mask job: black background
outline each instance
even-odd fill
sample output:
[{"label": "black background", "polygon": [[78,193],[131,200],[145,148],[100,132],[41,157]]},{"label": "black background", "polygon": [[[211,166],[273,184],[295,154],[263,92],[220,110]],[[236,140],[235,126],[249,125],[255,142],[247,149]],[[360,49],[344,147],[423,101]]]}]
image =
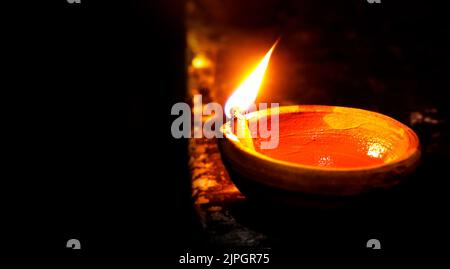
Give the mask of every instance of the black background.
[{"label": "black background", "polygon": [[[8,117],[12,124],[11,153],[8,160],[15,165],[9,179],[11,199],[5,204],[12,214],[12,230],[7,233],[13,238],[10,250],[44,254],[51,258],[62,257],[72,260],[108,257],[109,261],[134,256],[149,262],[153,262],[149,257],[170,257],[169,261],[177,261],[178,250],[184,249],[197,227],[191,211],[189,180],[187,174],[186,141],[172,139],[170,135],[170,109],[173,103],[184,100],[185,88],[185,60],[184,1],[171,1],[167,3],[156,1],[84,1],[80,4],[70,4],[62,0],[23,2],[4,7],[7,35],[4,39],[8,56],[5,86],[10,94],[7,99]],[[65,248],[66,241],[71,238],[79,239],[83,247],[80,253]]]},{"label": "black background", "polygon": [[[185,48],[184,1],[95,1],[81,0],[82,4],[70,4],[61,0],[22,2],[2,8],[6,36],[4,36],[6,62],[4,86],[10,96],[4,99],[7,110],[5,122],[11,123],[11,139],[6,141],[11,148],[5,164],[10,168],[5,179],[8,184],[5,207],[11,214],[11,229],[5,230],[12,238],[11,250],[43,253],[50,258],[63,257],[69,262],[106,257],[111,263],[117,259],[138,260],[151,263],[155,260],[176,263],[179,255],[190,249],[201,248],[202,236],[191,205],[186,150],[187,141],[173,139],[170,135],[170,108],[175,103],[184,100],[186,75],[184,54]],[[442,222],[433,224],[446,213],[443,198],[431,204],[433,210],[420,210],[429,213],[414,219],[425,224],[413,226],[421,243],[420,251],[431,246],[432,251],[445,242]],[[65,248],[65,241],[74,237],[81,241],[83,251],[76,253]],[[439,72],[448,69],[439,57],[426,60],[438,67]],[[438,98],[441,107],[447,97],[447,84],[442,87],[442,98]],[[446,170],[438,169],[429,178],[444,180],[440,173]],[[443,184],[432,196],[444,197]],[[445,159],[434,159],[436,165],[445,166]],[[424,1],[419,5],[415,5],[413,10],[420,10],[422,5],[432,5]],[[290,255],[284,255],[295,260],[295,247]],[[397,9],[401,18],[401,4]],[[419,197],[426,200],[431,197]]]}]

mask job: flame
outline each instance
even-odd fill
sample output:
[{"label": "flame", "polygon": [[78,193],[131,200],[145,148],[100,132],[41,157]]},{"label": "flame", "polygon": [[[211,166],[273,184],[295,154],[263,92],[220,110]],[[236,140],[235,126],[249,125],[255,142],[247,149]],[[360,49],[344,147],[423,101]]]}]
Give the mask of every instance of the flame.
[{"label": "flame", "polygon": [[278,42],[277,40],[258,65],[255,69],[240,85],[232,94],[227,101],[225,105],[225,112],[227,117],[230,118],[231,116],[231,111],[233,108],[237,108],[241,111],[247,110],[255,101],[259,90],[263,80],[264,76],[266,70],[272,53]]}]

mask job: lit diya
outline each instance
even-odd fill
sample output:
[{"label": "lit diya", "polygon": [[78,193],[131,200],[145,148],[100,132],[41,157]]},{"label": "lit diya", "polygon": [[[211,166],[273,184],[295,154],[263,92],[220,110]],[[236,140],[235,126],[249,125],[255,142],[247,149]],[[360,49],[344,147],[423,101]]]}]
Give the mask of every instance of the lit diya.
[{"label": "lit diya", "polygon": [[[402,182],[417,166],[420,156],[420,145],[417,135],[405,125],[387,116],[378,113],[360,109],[343,107],[310,105],[284,106],[274,109],[270,108],[243,114],[255,100],[275,44],[265,56],[254,71],[239,87],[226,102],[225,111],[230,120],[220,128],[225,138],[219,140],[223,160],[233,180],[241,191],[249,196],[278,194],[284,197],[294,194],[299,194],[326,197],[350,197],[375,190],[390,188]],[[267,128],[273,123],[272,115],[277,115],[278,141],[277,147],[261,147],[268,138],[261,137],[258,132],[249,128],[252,122],[267,122]]]}]

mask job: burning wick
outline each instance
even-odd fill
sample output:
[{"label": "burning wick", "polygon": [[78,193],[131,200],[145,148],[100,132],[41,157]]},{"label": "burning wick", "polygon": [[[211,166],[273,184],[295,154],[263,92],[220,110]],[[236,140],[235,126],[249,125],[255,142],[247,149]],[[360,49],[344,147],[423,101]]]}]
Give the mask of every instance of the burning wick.
[{"label": "burning wick", "polygon": [[248,121],[243,113],[243,112],[250,108],[255,101],[263,80],[271,55],[279,40],[277,40],[263,58],[253,71],[239,86],[233,93],[227,101],[225,105],[225,110],[226,116],[232,120],[232,123],[237,136],[243,145],[250,149],[254,149],[253,139],[248,125]]},{"label": "burning wick", "polygon": [[232,116],[232,122],[234,126],[234,130],[236,130],[236,134],[241,143],[246,147],[252,150],[254,150],[253,138],[252,137],[251,132],[248,126],[248,122],[245,116],[241,112],[241,110],[237,107],[233,107],[230,111],[230,112]]}]

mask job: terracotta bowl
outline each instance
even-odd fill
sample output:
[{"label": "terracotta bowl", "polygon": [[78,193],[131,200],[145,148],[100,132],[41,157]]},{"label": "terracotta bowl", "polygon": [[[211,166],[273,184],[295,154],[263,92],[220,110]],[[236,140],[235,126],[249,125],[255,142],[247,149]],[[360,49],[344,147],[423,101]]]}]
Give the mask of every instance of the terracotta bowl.
[{"label": "terracotta bowl", "polygon": [[[249,196],[273,195],[285,198],[300,194],[325,197],[344,197],[353,196],[379,189],[391,188],[404,180],[416,167],[420,158],[420,145],[417,135],[407,126],[387,116],[374,112],[352,108],[327,106],[304,105],[279,107],[279,144],[277,148],[265,150],[259,148],[260,142],[258,138],[253,139],[255,148],[251,149],[238,140],[231,130],[229,122],[221,127],[224,137],[219,142],[222,158],[234,182],[241,191]],[[269,109],[246,114],[247,119],[256,121],[273,113]]]}]

